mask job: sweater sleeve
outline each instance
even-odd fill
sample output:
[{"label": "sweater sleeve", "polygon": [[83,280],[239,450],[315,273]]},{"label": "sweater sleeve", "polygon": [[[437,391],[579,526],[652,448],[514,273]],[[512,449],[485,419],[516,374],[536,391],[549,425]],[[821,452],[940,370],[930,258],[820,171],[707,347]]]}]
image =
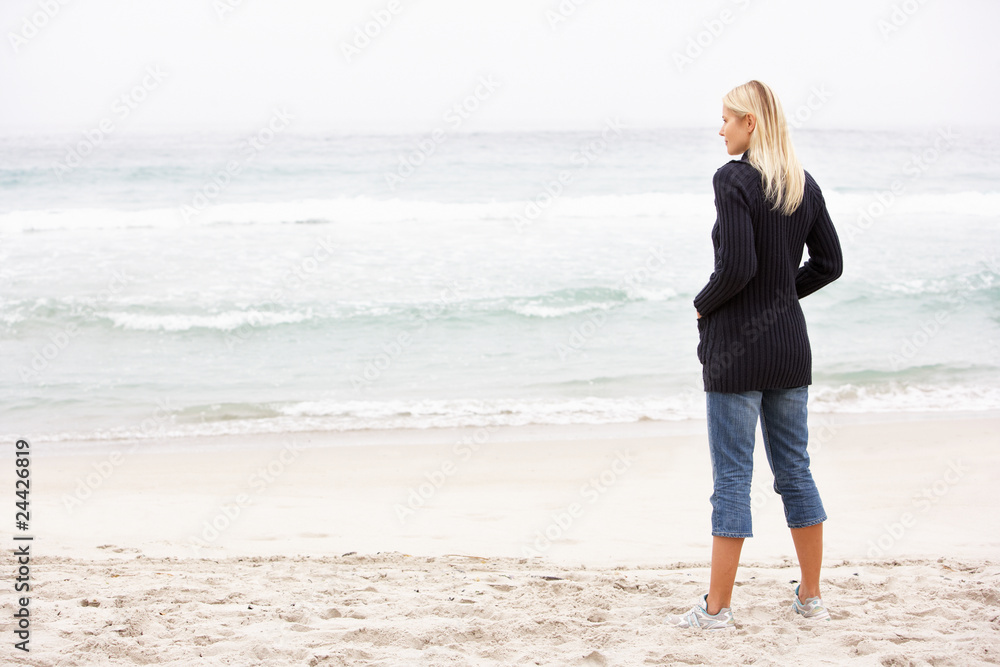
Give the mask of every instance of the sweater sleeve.
[{"label": "sweater sleeve", "polygon": [[807,237],[806,242],[809,258],[796,274],[796,292],[800,299],[816,291],[840,277],[843,267],[843,258],[838,236],[828,212],[823,198],[820,193],[818,216]]},{"label": "sweater sleeve", "polygon": [[714,271],[705,286],[694,299],[695,308],[703,317],[709,315],[742,290],[757,272],[757,258],[750,210],[745,191],[735,177],[741,167],[730,164],[718,170],[713,179],[717,212],[717,242]]}]

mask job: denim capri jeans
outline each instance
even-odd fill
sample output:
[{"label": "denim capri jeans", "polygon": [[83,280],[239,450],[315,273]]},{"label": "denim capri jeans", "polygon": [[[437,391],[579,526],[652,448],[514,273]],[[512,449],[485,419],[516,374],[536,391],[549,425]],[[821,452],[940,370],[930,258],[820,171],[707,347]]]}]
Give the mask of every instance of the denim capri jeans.
[{"label": "denim capri jeans", "polygon": [[735,393],[707,392],[707,419],[714,488],[712,496],[712,536],[739,538],[752,537],[751,490],[756,426],[759,418],[768,462],[774,476],[774,489],[782,498],[787,525],[791,528],[801,528],[824,522],[827,518],[809,467],[807,413],[808,386],[787,389],[773,389]]}]

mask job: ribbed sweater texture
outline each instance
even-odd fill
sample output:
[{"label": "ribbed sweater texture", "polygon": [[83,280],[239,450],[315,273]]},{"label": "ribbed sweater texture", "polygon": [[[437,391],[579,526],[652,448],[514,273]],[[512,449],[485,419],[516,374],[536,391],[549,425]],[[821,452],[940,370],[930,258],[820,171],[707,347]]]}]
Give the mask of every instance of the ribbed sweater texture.
[{"label": "ribbed sweater texture", "polygon": [[[818,185],[807,171],[803,203],[789,216],[772,209],[772,204],[765,199],[761,176],[744,155],[741,160],[734,160],[719,168],[713,179],[717,219],[711,234],[714,248],[715,266],[707,284],[693,300],[700,315],[698,357],[703,365],[704,391],[735,392],[796,387],[812,384],[811,351],[805,319],[798,301],[840,277],[843,265],[841,246]],[[804,250],[808,248],[808,260],[800,266]]]}]

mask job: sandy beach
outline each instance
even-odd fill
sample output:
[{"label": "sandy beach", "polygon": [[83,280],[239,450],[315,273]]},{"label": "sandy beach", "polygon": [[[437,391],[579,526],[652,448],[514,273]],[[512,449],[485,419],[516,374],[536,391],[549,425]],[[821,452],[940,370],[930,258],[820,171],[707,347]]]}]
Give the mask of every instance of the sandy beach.
[{"label": "sandy beach", "polygon": [[[996,516],[995,485],[1000,480],[999,417],[992,413],[863,416],[814,415],[811,421],[813,468],[828,511],[824,596],[834,620],[820,628],[804,624],[788,608],[796,574],[790,537],[759,446],[753,499],[755,538],[747,541],[733,605],[739,629],[723,637],[684,633],[663,626],[664,614],[688,609],[707,587],[711,474],[702,421],[626,425],[349,433],[306,433],[184,441],[32,444],[30,652],[17,651],[10,631],[3,658],[30,665],[153,664],[328,665],[580,665],[763,664],[960,665],[1000,663],[1000,519]],[[18,606],[12,580],[2,601],[8,620]],[[6,460],[3,474],[13,488],[13,460]]]},{"label": "sandy beach", "polygon": [[[999,2],[749,2],[422,1],[332,2],[89,2],[9,0],[2,7],[8,52],[0,71],[0,444],[0,667],[317,667],[616,667],[721,666],[1000,667],[1000,123],[996,122]],[[751,497],[754,537],[745,541],[731,601],[736,626],[714,634],[667,625],[702,602],[711,578],[712,475],[705,391],[808,387],[809,453],[825,512],[821,596],[831,620],[809,623],[792,607],[800,568],[759,430]],[[800,432],[799,404],[779,407]],[[814,557],[818,529],[798,543]]]}]

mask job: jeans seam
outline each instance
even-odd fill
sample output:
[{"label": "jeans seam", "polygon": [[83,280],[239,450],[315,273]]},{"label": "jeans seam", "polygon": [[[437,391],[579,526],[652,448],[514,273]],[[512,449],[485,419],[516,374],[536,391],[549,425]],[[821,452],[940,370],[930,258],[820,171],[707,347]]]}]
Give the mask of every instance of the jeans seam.
[{"label": "jeans seam", "polygon": [[827,515],[824,513],[821,519],[816,520],[812,520],[805,522],[795,524],[797,525],[788,524],[789,528],[795,529],[808,527],[826,522],[828,519]]}]

